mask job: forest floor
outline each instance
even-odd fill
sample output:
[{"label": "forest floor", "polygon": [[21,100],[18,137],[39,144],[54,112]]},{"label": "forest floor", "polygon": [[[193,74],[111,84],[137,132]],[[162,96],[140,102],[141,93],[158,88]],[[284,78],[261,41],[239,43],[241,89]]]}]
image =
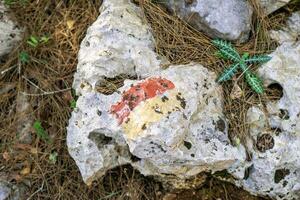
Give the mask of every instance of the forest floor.
[{"label": "forest floor", "polygon": [[[255,197],[229,183],[220,181],[213,177],[209,177],[205,186],[196,190],[183,191],[165,196],[167,192],[162,189],[161,185],[154,180],[143,176],[129,166],[124,166],[111,170],[105,177],[95,182],[89,187],[83,183],[78,169],[74,161],[68,153],[66,143],[66,128],[76,97],[71,88],[74,74],[76,70],[78,49],[88,27],[94,22],[99,14],[100,0],[6,0],[19,25],[26,28],[23,39],[13,51],[4,59],[0,61],[0,72],[6,71],[0,74],[0,176],[5,176],[8,180],[17,185],[25,185],[29,191],[26,198],[33,199],[60,199],[64,200],[73,199],[83,200],[88,199],[102,200],[111,199],[124,200],[157,199],[174,200],[204,199],[209,200],[256,200],[265,198]],[[211,46],[209,38],[193,29],[175,17],[171,16],[157,5],[145,1],[141,6],[144,10],[147,18],[152,27],[157,44],[156,49],[158,53],[168,58],[171,63],[181,64],[193,61],[199,61],[209,68],[219,73],[226,64],[215,58]],[[256,8],[250,41],[245,44],[236,44],[239,50],[254,53],[269,53],[277,46],[268,36],[267,31],[282,27],[287,16],[300,7],[299,1],[294,2],[267,17],[263,16]],[[280,97],[280,91],[276,88],[269,88],[265,96],[260,98],[252,93],[244,84],[240,83],[245,97],[237,101],[228,100],[225,104],[226,115],[230,122],[231,138],[238,136],[242,142],[248,127],[239,125],[241,120],[245,120],[245,113],[249,106],[259,102]],[[229,95],[232,87],[232,83],[224,86],[224,92]],[[7,71],[11,66],[18,66]]]}]

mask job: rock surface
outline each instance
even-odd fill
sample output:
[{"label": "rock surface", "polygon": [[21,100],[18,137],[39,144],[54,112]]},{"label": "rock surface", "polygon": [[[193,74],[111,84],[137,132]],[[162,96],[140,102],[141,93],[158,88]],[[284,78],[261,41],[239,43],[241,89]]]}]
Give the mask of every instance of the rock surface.
[{"label": "rock surface", "polygon": [[271,101],[267,103],[267,113],[264,113],[262,107],[253,107],[248,110],[248,121],[253,142],[252,148],[252,159],[247,178],[239,183],[247,190],[255,194],[266,195],[278,199],[299,199],[300,197],[300,98],[300,42],[292,39],[298,29],[298,36],[300,33],[300,23],[299,25],[300,12],[293,14],[289,20],[287,29],[272,33],[279,38],[281,45],[271,54],[272,60],[262,66],[258,71],[259,75],[264,79],[266,86],[275,85],[283,90],[283,96],[277,101]]},{"label": "rock surface", "polygon": [[3,1],[1,0],[0,1],[0,48],[0,57],[10,52],[12,49],[17,43],[17,42],[21,40],[21,35],[22,31],[11,19],[8,14],[7,8],[5,6]]},{"label": "rock surface", "polygon": [[166,0],[164,4],[171,10],[198,30],[203,31],[207,34],[212,37],[223,38],[221,39],[243,42],[247,41],[251,27],[251,21],[253,10],[252,6],[248,2],[244,0],[208,0]]},{"label": "rock surface", "polygon": [[[163,71],[160,67],[161,62],[154,50],[154,42],[148,24],[144,22],[139,8],[128,0],[105,0],[101,8],[102,12],[97,21],[90,27],[81,47],[78,68],[73,86],[80,96],[77,102],[77,107],[73,112],[69,123],[67,141],[69,152],[76,162],[84,180],[87,184],[104,175],[106,171],[120,165],[130,164],[144,175],[151,175],[175,188],[190,188],[199,186],[204,180],[200,173],[220,171],[232,167],[245,160],[245,152],[243,148],[238,149],[230,145],[227,133],[227,123],[222,111],[223,106],[221,88],[215,81],[216,75],[200,65],[192,63],[188,65],[171,66]],[[111,95],[99,93],[94,87],[108,77],[115,77],[121,74],[137,75],[137,80],[125,80],[124,85]]]},{"label": "rock surface", "polygon": [[140,76],[149,73],[158,69],[161,62],[153,50],[155,45],[154,39],[151,32],[151,29],[144,18],[142,12],[139,8],[128,3],[128,0],[115,0],[107,1],[103,1],[100,11],[100,15],[94,24],[88,29],[87,34],[83,41],[82,41],[78,58],[79,62],[77,69],[77,73],[75,74],[73,88],[76,88],[77,95],[86,91],[90,91],[94,89],[97,83],[102,81],[106,77],[114,77],[123,74],[134,76]]},{"label": "rock surface", "polygon": [[24,199],[26,195],[25,194],[25,188],[24,186],[20,186],[14,185],[10,183],[1,177],[0,178],[0,200],[20,200]]},{"label": "rock surface", "polygon": [[258,2],[260,3],[262,7],[265,11],[267,15],[268,15],[272,13],[282,7],[289,3],[292,0],[259,0]]}]

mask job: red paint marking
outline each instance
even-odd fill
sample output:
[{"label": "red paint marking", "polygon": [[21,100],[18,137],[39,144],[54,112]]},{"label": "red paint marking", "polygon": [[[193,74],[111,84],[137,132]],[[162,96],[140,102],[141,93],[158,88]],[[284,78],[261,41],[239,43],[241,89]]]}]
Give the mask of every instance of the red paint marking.
[{"label": "red paint marking", "polygon": [[149,78],[142,82],[137,84],[138,85],[133,86],[123,93],[122,100],[119,102],[111,106],[111,113],[115,114],[121,125],[125,118],[127,118],[132,110],[141,102],[154,97],[157,95],[163,94],[166,91],[175,88],[175,85],[170,81],[164,78]]}]

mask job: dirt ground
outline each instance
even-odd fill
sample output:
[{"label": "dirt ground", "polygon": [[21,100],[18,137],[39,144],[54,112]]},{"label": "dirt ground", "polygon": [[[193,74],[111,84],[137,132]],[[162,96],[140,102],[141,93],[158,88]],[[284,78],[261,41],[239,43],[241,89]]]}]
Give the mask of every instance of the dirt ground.
[{"label": "dirt ground", "polygon": [[[87,29],[96,19],[99,14],[98,10],[101,3],[97,0],[6,0],[15,18],[21,27],[26,27],[24,38],[13,51],[0,62],[0,72],[14,66],[12,69],[0,75],[0,175],[15,184],[26,187],[28,191],[25,198],[34,199],[66,200],[70,199],[121,200],[126,199],[139,200],[144,199],[151,200],[158,199],[171,200],[256,200],[264,198],[255,197],[231,184],[210,177],[205,186],[199,189],[190,191],[181,191],[175,194],[163,190],[161,185],[150,177],[145,178],[129,166],[125,166],[111,170],[106,176],[89,187],[84,184],[77,167],[67,151],[66,142],[66,126],[76,99],[75,93],[71,90],[73,75],[76,70],[78,49]],[[204,58],[195,54],[193,59],[187,56],[186,49],[168,50],[168,43],[175,42],[162,40],[166,27],[163,23],[170,22],[178,23],[178,19],[171,18],[163,13],[159,16],[153,14],[157,8],[150,4],[143,5],[150,24],[153,28],[155,37],[157,41],[157,51],[168,58],[173,63],[184,63],[189,59],[196,61]],[[247,44],[237,46],[242,50],[251,50],[255,52],[268,51],[277,46],[272,41],[266,40],[269,44],[262,43],[264,31],[281,26],[285,18],[300,5],[295,3],[285,7],[268,18],[271,23],[265,22],[256,15],[256,20],[265,26],[261,34],[254,28],[251,39]],[[193,35],[193,39],[185,43],[187,49],[201,53],[201,44],[209,44],[208,38],[192,30],[180,21],[180,28]],[[256,103],[258,98],[246,90],[247,97],[239,102],[227,102],[227,113],[233,112],[237,105],[243,105],[243,102],[252,99],[251,103]],[[242,131],[235,126],[241,117],[237,116],[231,119],[231,132],[240,132],[245,133],[248,127],[242,127]],[[207,65],[214,69],[216,63],[221,64],[209,56]],[[275,98],[278,94],[270,89],[266,98]],[[35,46],[30,43],[30,36],[39,39],[39,43]],[[24,61],[21,56],[25,53],[30,57]],[[224,87],[225,92],[230,90],[231,84]],[[29,121],[29,127],[19,126]],[[237,106],[240,109],[246,109],[246,106]],[[179,33],[168,33],[172,36]],[[187,34],[183,30],[182,36]],[[30,105],[23,109],[24,105]],[[35,122],[40,122],[39,126]]]}]

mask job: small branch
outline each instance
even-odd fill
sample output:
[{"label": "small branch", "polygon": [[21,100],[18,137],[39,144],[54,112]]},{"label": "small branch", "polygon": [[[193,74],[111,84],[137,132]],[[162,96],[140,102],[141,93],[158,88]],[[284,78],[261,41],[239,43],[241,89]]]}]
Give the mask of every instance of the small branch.
[{"label": "small branch", "polygon": [[67,91],[71,90],[71,86],[70,88],[63,89],[55,91],[45,92],[38,94],[34,94],[23,92],[19,92],[22,93],[23,95],[30,96],[40,96],[51,95]]},{"label": "small branch", "polygon": [[30,200],[33,196],[42,190],[43,190],[44,184],[44,180],[40,188],[37,190],[26,199],[26,200]]},{"label": "small branch", "polygon": [[8,68],[2,71],[1,70],[1,75],[2,75],[14,68],[18,66],[16,65],[13,66]]},{"label": "small branch", "polygon": [[23,80],[24,79],[32,85],[38,89],[45,93],[45,92],[47,92],[42,89],[37,85],[31,81],[23,75],[22,76]]}]

